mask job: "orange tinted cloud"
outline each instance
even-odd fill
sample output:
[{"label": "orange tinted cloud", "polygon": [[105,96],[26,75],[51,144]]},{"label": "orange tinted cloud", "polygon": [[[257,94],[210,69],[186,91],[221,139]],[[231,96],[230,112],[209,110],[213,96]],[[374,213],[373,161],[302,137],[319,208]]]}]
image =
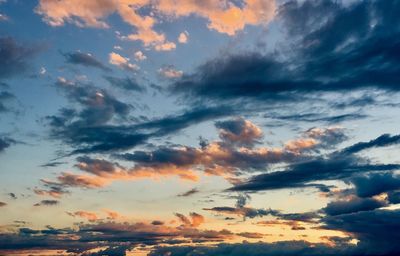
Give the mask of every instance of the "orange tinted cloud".
[{"label": "orange tinted cloud", "polygon": [[[184,1],[172,0],[94,0],[90,1],[70,0],[41,0],[35,11],[42,16],[44,21],[52,26],[62,26],[67,22],[82,27],[109,28],[109,24],[107,23],[106,18],[115,12],[121,17],[123,21],[135,28],[136,32],[120,38],[131,40],[141,40],[145,46],[153,46],[158,50],[171,50],[175,48],[175,44],[167,40],[165,34],[158,32],[154,30],[154,25],[166,16],[169,18],[178,18],[191,15],[199,16],[208,20],[208,28],[223,33],[230,35],[234,35],[238,31],[243,30],[246,25],[253,25],[268,24],[274,16],[276,8],[275,0],[244,0],[243,4],[239,5],[235,2],[226,0],[206,1],[186,0]],[[140,14],[140,9],[144,7],[151,7],[156,10],[157,16]],[[185,38],[181,36],[179,42],[186,42]]]},{"label": "orange tinted cloud", "polygon": [[252,25],[267,24],[274,16],[276,8],[274,0],[244,0],[242,6],[235,5],[232,1],[221,0],[211,1],[206,1],[188,0],[184,1],[172,0],[160,0],[158,3],[157,8],[162,14],[166,14],[173,17],[179,17],[192,15],[196,15],[205,18],[209,21],[208,28],[230,35],[234,35],[238,31],[243,30],[246,25]]},{"label": "orange tinted cloud", "polygon": [[73,213],[68,213],[70,216],[84,218],[88,220],[90,222],[94,222],[98,220],[99,218],[96,213],[92,212],[84,211],[77,211]]},{"label": "orange tinted cloud", "polygon": [[[221,140],[203,144],[199,148],[191,147],[161,147],[153,151],[139,151],[118,155],[118,158],[135,163],[133,167],[128,168],[104,159],[95,159],[88,157],[78,157],[75,167],[88,174],[76,174],[65,172],[58,176],[55,185],[90,188],[98,188],[106,186],[116,180],[134,180],[147,178],[158,179],[174,176],[187,181],[198,181],[200,174],[220,176],[234,184],[240,181],[242,172],[257,169],[263,169],[272,164],[285,163],[302,160],[310,156],[310,150],[334,140],[340,133],[335,132],[334,135],[327,135],[332,133],[332,128],[323,129],[319,128],[318,132],[309,129],[301,138],[289,141],[279,148],[259,147],[253,146],[262,136],[262,130],[250,121],[242,119],[229,120],[215,124],[219,129]],[[242,212],[237,215],[247,215]],[[310,132],[317,133],[310,136]]]}]

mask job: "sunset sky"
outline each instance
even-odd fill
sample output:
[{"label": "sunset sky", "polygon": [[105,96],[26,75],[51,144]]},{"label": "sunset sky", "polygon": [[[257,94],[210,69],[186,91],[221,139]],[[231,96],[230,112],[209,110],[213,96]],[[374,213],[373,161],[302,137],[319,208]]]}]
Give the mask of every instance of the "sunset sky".
[{"label": "sunset sky", "polygon": [[400,255],[400,57],[400,0],[68,0],[0,0],[0,255],[60,255],[107,256],[130,255],[169,256],[326,256],[332,255],[357,256]]}]

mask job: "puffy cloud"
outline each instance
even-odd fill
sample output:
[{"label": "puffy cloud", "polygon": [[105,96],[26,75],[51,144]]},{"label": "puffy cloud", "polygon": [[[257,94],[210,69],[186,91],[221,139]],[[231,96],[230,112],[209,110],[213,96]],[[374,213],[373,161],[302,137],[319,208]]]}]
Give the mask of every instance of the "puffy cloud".
[{"label": "puffy cloud", "polygon": [[188,42],[189,38],[189,33],[187,31],[183,31],[185,32],[180,33],[178,37],[178,42],[184,44]]},{"label": "puffy cloud", "polygon": [[77,211],[73,213],[69,213],[67,214],[73,217],[78,217],[86,219],[90,222],[96,222],[99,218],[96,213],[92,212],[84,211]]},{"label": "puffy cloud", "polygon": [[155,50],[160,51],[170,51],[176,48],[176,44],[172,42],[165,42],[167,43],[158,44],[155,46]]},{"label": "puffy cloud", "polygon": [[262,130],[251,122],[242,118],[238,118],[230,120],[216,122],[215,126],[219,129],[219,135],[221,139],[229,143],[237,144],[242,145],[252,145],[258,141],[262,136]]},{"label": "puffy cloud", "polygon": [[129,62],[129,58],[124,57],[116,53],[113,52],[109,54],[109,63],[113,65],[117,66],[122,69],[129,71],[136,71],[140,69],[136,64],[133,64]]},{"label": "puffy cloud", "polygon": [[158,71],[160,75],[166,78],[172,79],[176,79],[181,77],[183,75],[183,71],[177,70],[174,66],[168,65],[170,66],[166,66],[159,69]]},{"label": "puffy cloud", "polygon": [[86,26],[104,28],[109,27],[105,21],[102,21],[103,17],[109,15],[116,10],[117,6],[116,1],[106,1],[98,0],[82,3],[76,0],[65,0],[61,1],[47,0],[41,0],[36,8],[36,12],[43,16],[44,21],[53,26],[59,26],[64,25],[65,22],[71,22],[79,26]]},{"label": "puffy cloud", "polygon": [[136,51],[134,54],[135,60],[138,61],[143,61],[147,59],[146,55],[143,55],[145,54],[141,51]]},{"label": "puffy cloud", "polygon": [[[272,19],[276,9],[274,0],[263,1],[259,0],[245,0],[242,6],[232,1],[224,0],[220,0],[213,2],[204,2],[200,3],[196,1],[177,2],[174,0],[159,0],[155,1],[145,0],[114,0],[110,1],[98,0],[83,4],[76,0],[41,0],[35,11],[42,16],[44,21],[52,26],[60,26],[68,22],[81,27],[85,27],[108,28],[109,26],[106,21],[107,17],[114,13],[118,13],[122,20],[136,29],[136,33],[121,37],[124,39],[131,40],[141,40],[145,46],[153,46],[157,50],[171,50],[176,47],[174,43],[167,41],[165,35],[154,30],[154,25],[161,19],[166,16],[176,18],[187,16],[194,14],[209,20],[208,28],[233,36],[238,31],[243,30],[246,25],[251,25],[268,24]],[[141,13],[139,9],[151,6],[160,15],[154,16],[145,15]],[[179,42],[187,41],[183,39]]]},{"label": "puffy cloud", "polygon": [[246,25],[251,25],[268,24],[274,16],[275,10],[275,1],[271,0],[264,1],[256,0],[244,0],[242,6],[238,6],[232,1],[219,0],[215,1],[200,2],[193,0],[189,0],[184,2],[180,2],[175,0],[160,0],[157,6],[158,10],[173,17],[189,16],[191,14],[203,17],[209,20],[208,28],[230,35],[234,35],[238,31],[243,30]]}]

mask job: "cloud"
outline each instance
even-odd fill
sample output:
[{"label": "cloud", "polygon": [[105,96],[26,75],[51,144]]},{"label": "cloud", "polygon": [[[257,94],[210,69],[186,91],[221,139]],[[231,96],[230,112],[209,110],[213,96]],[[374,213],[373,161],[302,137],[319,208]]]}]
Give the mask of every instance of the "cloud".
[{"label": "cloud", "polygon": [[267,215],[271,213],[267,210],[263,209],[258,209],[247,207],[229,207],[223,206],[221,207],[203,208],[203,210],[210,211],[211,211],[217,214],[221,214],[234,215],[239,216],[244,218],[249,218],[262,217]]},{"label": "cloud", "polygon": [[354,246],[349,245],[341,247],[332,247],[328,245],[320,243],[311,243],[304,241],[282,241],[270,243],[263,242],[253,243],[237,243],[231,244],[225,243],[221,243],[215,246],[171,246],[167,247],[157,246],[150,254],[150,256],[155,256],[168,255],[173,256],[196,255],[202,255],[209,256],[213,255],[226,256],[239,256],[241,255],[256,256],[260,255],[271,256],[287,255],[292,256],[315,256],[338,255],[355,256],[354,251]]},{"label": "cloud", "polygon": [[118,67],[125,70],[134,72],[139,70],[141,68],[135,64],[130,63],[128,58],[122,56],[117,53],[111,52],[109,55],[109,63]]},{"label": "cloud", "polygon": [[143,55],[145,54],[141,51],[136,51],[134,54],[135,60],[138,61],[143,61],[147,59],[146,55]]},{"label": "cloud", "polygon": [[170,51],[175,49],[176,48],[176,44],[172,42],[165,42],[167,43],[158,44],[155,46],[155,50],[158,51]]},{"label": "cloud", "polygon": [[[201,230],[192,226],[199,224],[198,219],[200,215],[192,214],[194,220],[191,226],[168,226],[160,223],[155,224],[144,222],[138,222],[134,223],[124,222],[122,223],[114,221],[110,222],[107,221],[103,222],[77,223],[75,228],[62,228],[58,229],[48,226],[43,229],[33,229],[25,227],[12,231],[0,234],[0,250],[11,250],[14,252],[20,252],[24,250],[34,249],[40,252],[51,250],[62,250],[66,253],[72,253],[84,255],[92,255],[90,250],[96,251],[100,251],[100,255],[115,255],[113,254],[103,254],[107,251],[118,251],[117,255],[124,255],[127,251],[137,247],[145,249],[157,244],[169,244],[174,245],[182,243],[196,243],[215,242],[232,239],[236,235],[228,230]],[[115,250],[119,248],[122,250]]]},{"label": "cloud", "polygon": [[[223,0],[214,2],[200,3],[193,1],[188,1],[179,4],[174,0],[159,0],[155,1],[143,0],[126,0],[101,1],[97,0],[92,2],[83,4],[76,0],[64,0],[60,1],[48,0],[40,0],[38,5],[35,9],[38,14],[42,16],[44,21],[51,26],[61,26],[67,23],[71,23],[81,27],[109,28],[109,25],[105,19],[116,12],[122,19],[126,23],[132,26],[136,32],[120,37],[125,40],[140,40],[146,46],[151,46],[158,50],[171,50],[176,47],[174,43],[167,40],[165,34],[155,31],[154,27],[157,23],[174,18],[186,17],[193,14],[205,18],[210,21],[207,28],[230,35],[234,35],[239,31],[244,29],[246,25],[253,25],[268,24],[274,16],[275,10],[275,1],[245,0],[242,6],[234,2]],[[141,12],[142,8],[151,8],[155,11],[156,15],[151,15]]]},{"label": "cloud", "polygon": [[178,197],[187,197],[191,196],[200,192],[197,188],[192,188],[194,189],[191,189],[183,193],[179,194],[178,193]]},{"label": "cloud", "polygon": [[92,212],[84,211],[77,211],[73,213],[66,213],[69,215],[73,217],[78,217],[83,218],[89,221],[90,222],[95,222],[100,219],[99,218],[96,213]]},{"label": "cloud", "polygon": [[372,148],[389,146],[399,144],[400,142],[400,135],[396,135],[384,134],[377,138],[372,140],[368,142],[362,142],[355,144],[350,147],[346,148],[343,152],[345,154],[351,154],[359,152],[363,150],[369,149]]},{"label": "cloud", "polygon": [[12,110],[7,106],[9,102],[15,99],[16,98],[15,95],[9,92],[5,91],[0,91],[0,113],[10,112],[8,111]]},{"label": "cloud", "polygon": [[164,67],[163,67],[158,70],[159,74],[165,78],[171,79],[175,79],[179,78],[183,75],[183,71],[175,69],[175,67],[173,66],[166,66]]},{"label": "cloud", "polygon": [[[357,149],[366,149],[365,145],[360,148],[358,145],[364,145],[368,144],[368,147],[376,146],[376,143],[368,143],[361,142],[332,153],[326,157],[317,157],[311,160],[293,164],[288,166],[285,170],[252,176],[249,180],[237,185],[230,189],[234,191],[251,191],[290,188],[297,188],[314,186],[318,188],[323,188],[322,184],[314,183],[329,180],[344,180],[359,174],[369,172],[376,172],[393,171],[400,168],[399,164],[369,164],[367,160],[350,154],[360,151]],[[384,143],[379,146],[385,146],[391,144]],[[328,137],[328,141],[333,139]]]},{"label": "cloud", "polygon": [[270,0],[266,1],[252,0],[244,0],[241,7],[232,1],[213,1],[200,3],[200,2],[190,0],[179,4],[174,0],[160,0],[157,6],[159,11],[173,17],[177,17],[188,16],[192,14],[198,16],[208,19],[208,28],[218,32],[230,35],[235,35],[238,31],[243,30],[246,25],[253,25],[268,24],[274,16],[275,8],[275,1]]},{"label": "cloud", "polygon": [[373,255],[381,254],[382,255],[394,255],[398,253],[400,249],[396,242],[399,238],[399,234],[396,231],[400,217],[399,210],[393,210],[375,209],[377,210],[366,211],[362,211],[354,213],[327,217],[323,220],[325,224],[323,228],[338,230],[351,233],[360,241],[358,245],[360,249],[360,254]]},{"label": "cloud", "polygon": [[286,120],[300,122],[307,122],[311,123],[320,122],[325,122],[330,124],[334,124],[347,121],[352,121],[366,118],[368,115],[357,113],[353,113],[337,115],[328,116],[324,114],[310,113],[305,113],[305,114],[283,115],[266,115],[267,118],[270,118],[282,120]]},{"label": "cloud", "polygon": [[[215,124],[220,128],[220,137],[225,138],[228,131],[232,134],[236,133],[233,139],[203,143],[198,148],[194,147],[182,146],[171,147],[161,146],[151,151],[135,151],[131,153],[113,154],[114,158],[135,163],[133,167],[127,168],[115,162],[103,159],[97,159],[86,156],[78,156],[76,167],[85,174],[78,174],[71,172],[64,172],[59,175],[54,182],[43,182],[50,190],[37,189],[36,193],[45,195],[60,196],[64,191],[63,187],[79,187],[92,189],[104,187],[117,180],[134,180],[146,178],[157,179],[172,176],[176,176],[183,180],[192,181],[198,181],[200,174],[220,176],[239,187],[244,184],[238,184],[241,175],[250,173],[256,170],[262,171],[272,164],[292,163],[301,162],[312,157],[309,153],[310,146],[305,146],[298,142],[295,147],[292,140],[289,147],[287,142],[282,148],[273,148],[263,147],[253,148],[238,144],[238,137],[243,136],[241,142],[248,142],[261,136],[261,129],[247,120],[241,119],[234,119]],[[342,141],[345,137],[339,128],[313,128],[305,132],[306,136],[314,138],[312,146],[317,148],[319,143],[323,149],[327,143],[331,146]],[[140,126],[145,129],[152,129],[154,125],[158,130],[158,127],[168,134],[168,126],[164,125],[165,120],[159,123],[145,123]],[[176,120],[169,129],[176,131],[180,125]],[[378,168],[390,170],[397,166],[383,166]],[[194,190],[185,193],[180,196],[188,196],[198,191]],[[291,182],[289,178],[285,178],[285,182]],[[276,172],[280,175],[287,172]],[[296,183],[295,186],[304,186]],[[276,175],[275,172],[268,175]],[[369,167],[359,167],[360,169]],[[298,181],[291,181],[302,183]]]},{"label": "cloud", "polygon": [[66,59],[66,62],[72,64],[82,65],[87,67],[91,67],[98,68],[105,71],[110,71],[110,68],[107,67],[100,61],[91,54],[89,53],[85,53],[78,51],[74,52],[66,53],[63,54]]},{"label": "cloud", "polygon": [[24,46],[27,44],[22,44],[17,42],[14,38],[10,37],[0,37],[0,67],[1,65],[0,74],[0,79],[6,79],[11,78],[15,76],[23,74],[30,70],[31,67],[30,64],[32,60],[43,48],[36,46]]},{"label": "cloud", "polygon": [[175,213],[175,215],[179,220],[182,224],[184,226],[193,227],[197,227],[204,223],[205,221],[205,220],[204,216],[194,212],[193,212],[189,214],[190,218],[190,219],[184,215],[179,213]]},{"label": "cloud", "polygon": [[57,200],[43,200],[35,204],[33,205],[35,206],[54,206],[59,204],[59,201]]},{"label": "cloud", "polygon": [[322,92],[334,92],[345,93],[350,91],[374,88],[387,91],[399,91],[397,72],[400,63],[395,58],[399,48],[398,37],[399,31],[395,17],[386,14],[386,10],[398,10],[399,6],[394,1],[376,2],[370,2],[360,1],[348,6],[335,1],[326,1],[319,3],[308,1],[290,1],[279,7],[277,21],[282,23],[283,29],[288,31],[290,54],[285,51],[277,51],[273,53],[243,52],[223,55],[208,61],[201,65],[193,72],[172,83],[171,88],[172,93],[181,93],[189,103],[194,99],[210,100],[214,102],[221,102],[242,101],[254,104],[254,99],[258,103],[266,102],[270,103],[288,100],[300,100],[304,97],[315,95]]},{"label": "cloud", "polygon": [[395,190],[400,189],[400,177],[391,173],[383,173],[379,174],[375,174],[363,175],[356,176],[350,179],[351,183],[354,184],[356,194],[361,197],[370,197],[381,194],[381,193]]},{"label": "cloud", "polygon": [[[181,130],[195,124],[231,114],[233,110],[227,107],[221,107],[215,108],[211,107],[197,108],[190,109],[182,113],[166,116],[135,124],[119,125],[109,123],[114,118],[119,118],[123,119],[127,118],[130,107],[116,99],[103,90],[100,91],[103,100],[97,102],[102,104],[87,104],[96,101],[97,96],[95,87],[85,85],[85,87],[80,85],[69,87],[66,79],[61,81],[64,86],[61,88],[66,88],[71,99],[83,105],[85,110],[77,113],[74,109],[61,109],[58,115],[47,117],[53,138],[61,140],[76,149],[72,153],[84,153],[107,152],[126,150],[145,143],[150,139],[176,133]],[[78,121],[73,120],[77,115]]]},{"label": "cloud", "polygon": [[189,38],[189,33],[187,31],[183,31],[185,32],[180,33],[178,38],[178,42],[182,44],[186,44],[188,42]]},{"label": "cloud", "polygon": [[12,145],[17,143],[16,141],[10,138],[6,137],[0,137],[0,153],[4,152],[6,149]]},{"label": "cloud", "polygon": [[380,201],[376,199],[351,197],[349,200],[345,200],[330,202],[324,209],[327,214],[333,216],[335,215],[346,214],[363,211],[368,211],[373,210],[387,205],[384,201]]},{"label": "cloud", "polygon": [[4,202],[0,202],[0,207],[3,207],[7,205],[8,204]]},{"label": "cloud", "polygon": [[119,78],[111,76],[105,76],[104,78],[113,86],[115,86],[125,90],[130,91],[144,92],[145,90],[145,88],[138,84],[138,82],[133,77]]},{"label": "cloud", "polygon": [[238,118],[229,120],[216,122],[215,125],[219,130],[219,135],[222,140],[228,143],[236,144],[241,145],[252,145],[257,142],[262,136],[262,130],[258,127],[249,121],[242,118]]}]

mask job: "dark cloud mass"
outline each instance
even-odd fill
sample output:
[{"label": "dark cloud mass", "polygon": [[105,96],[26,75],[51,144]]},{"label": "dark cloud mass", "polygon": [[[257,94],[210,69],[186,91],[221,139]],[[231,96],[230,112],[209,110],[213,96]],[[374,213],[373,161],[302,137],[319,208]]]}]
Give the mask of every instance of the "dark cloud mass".
[{"label": "dark cloud mass", "polygon": [[[340,180],[352,177],[358,174],[370,172],[377,172],[392,171],[400,169],[400,164],[371,164],[365,159],[351,154],[371,147],[393,145],[393,138],[397,138],[397,136],[383,135],[369,142],[360,142],[348,147],[341,151],[334,152],[326,157],[319,157],[313,160],[289,165],[285,170],[262,174],[252,177],[247,181],[232,188],[233,191],[251,191],[290,188],[298,188],[310,186],[320,187],[319,182],[329,180]],[[382,142],[382,138],[389,138],[390,143]]]},{"label": "dark cloud mass", "polygon": [[41,51],[41,47],[31,46],[28,47],[18,42],[14,38],[8,37],[0,37],[0,79],[10,78],[14,76],[22,74],[28,71],[30,67],[30,63],[34,56]]},{"label": "dark cloud mass", "polygon": [[100,61],[90,53],[85,53],[78,51],[74,52],[66,53],[63,54],[67,62],[71,64],[75,64],[82,65],[87,67],[91,67],[98,68],[105,71],[111,71],[111,69],[106,66]]},{"label": "dark cloud mass", "polygon": [[16,141],[10,138],[6,137],[0,137],[0,153],[4,152],[6,149],[12,145],[17,143]]},{"label": "dark cloud mass", "polygon": [[145,88],[143,86],[139,85],[137,81],[133,78],[128,77],[124,78],[120,78],[111,76],[105,76],[104,78],[113,86],[129,91],[145,92]]},{"label": "dark cloud mass", "polygon": [[[0,201],[0,208],[8,220],[16,210],[31,209],[31,218],[0,225],[0,256],[15,252],[28,255],[45,252],[63,255],[104,256],[128,255],[136,250],[157,256],[400,256],[400,162],[398,158],[400,134],[384,133],[395,131],[400,92],[400,0],[285,0],[173,1],[167,0],[128,4],[135,1],[84,1],[77,7],[78,1],[39,0],[35,11],[49,26],[59,27],[71,23],[80,27],[94,27],[84,38],[113,36],[105,40],[107,48],[93,47],[93,54],[79,51],[57,53],[63,66],[55,65],[58,58],[53,58],[35,75],[28,77],[34,86],[46,78],[53,82],[50,87],[65,97],[67,105],[61,106],[43,97],[44,105],[34,106],[41,99],[43,87],[23,87],[26,79],[11,79],[28,73],[35,57],[42,48],[18,42],[11,37],[0,37],[0,115],[8,117],[13,108],[10,104],[21,94],[25,105],[28,118],[21,114],[22,120],[39,132],[47,131],[31,140],[45,138],[51,141],[32,143],[31,150],[52,152],[54,141],[61,143],[55,158],[40,166],[51,176],[41,179],[22,193],[19,187],[36,173],[16,165],[18,159],[16,155],[6,166],[20,175],[30,172],[15,188],[2,189],[6,202]],[[6,119],[7,127],[0,131],[0,164],[9,149],[29,135],[19,120]],[[199,22],[205,18],[208,22],[201,32],[207,36],[205,28],[213,30],[209,45],[194,33],[199,29],[181,32],[176,45],[170,32],[161,29],[194,18]],[[73,223],[65,229],[31,222],[61,213]],[[251,29],[215,44],[220,31],[251,24]],[[116,15],[133,27],[133,34],[127,34],[125,27],[117,29]],[[127,57],[111,52],[110,63],[122,68],[114,71],[101,58],[114,49]],[[190,52],[199,46],[211,49],[207,54]],[[275,4],[271,11],[271,22],[262,8]],[[174,64],[161,64],[165,61],[176,61],[184,70],[174,70]],[[189,57],[202,57],[194,60],[178,59],[182,50]],[[68,26],[47,31],[66,31],[72,34],[74,30]],[[36,164],[44,158],[35,152],[35,158],[27,162]],[[140,179],[162,180],[163,184],[148,181],[133,183]],[[362,132],[371,137],[363,142],[358,138]],[[56,218],[48,222],[58,225],[66,220]],[[57,42],[66,38],[50,35],[50,39]],[[126,71],[136,71],[127,76],[117,74]],[[203,59],[215,53],[220,54],[210,60]],[[255,47],[247,46],[253,39],[257,41]],[[50,104],[56,108],[56,112],[46,109]],[[76,200],[91,199],[87,205]],[[170,79],[156,79],[161,73]],[[170,176],[181,179],[164,182]],[[5,25],[12,24],[12,15]],[[15,2],[0,0],[0,4]],[[142,215],[145,219],[132,221]],[[88,209],[74,209],[85,205]],[[64,170],[65,164],[73,170]]]},{"label": "dark cloud mass", "polygon": [[[129,149],[145,143],[150,139],[172,134],[197,123],[225,116],[233,112],[232,108],[224,107],[215,108],[213,107],[196,108],[188,110],[181,114],[167,116],[139,123],[133,124],[120,125],[110,124],[109,121],[115,116],[125,119],[129,111],[129,106],[119,101],[102,91],[100,96],[94,91],[89,88],[80,87],[69,92],[73,98],[87,108],[79,113],[72,109],[61,109],[59,115],[48,117],[54,138],[60,139],[67,143],[75,148],[74,153],[83,153],[112,152]],[[77,116],[81,118],[77,120],[73,120]]]},{"label": "dark cloud mass", "polygon": [[35,206],[54,206],[59,204],[59,201],[55,200],[43,200],[39,202],[34,205]]},{"label": "dark cloud mass", "polygon": [[172,86],[172,91],[195,97],[205,98],[217,101],[222,100],[226,101],[239,99],[266,100],[273,101],[285,99],[301,98],[302,94],[317,92],[343,92],[356,89],[371,88],[398,91],[400,79],[398,79],[400,46],[399,36],[400,32],[399,21],[394,13],[400,11],[400,4],[396,1],[360,1],[346,7],[339,2],[329,1],[305,1],[301,3],[297,1],[290,1],[279,7],[278,19],[282,21],[291,38],[291,56],[283,58],[276,54],[244,53],[232,55],[226,55],[207,62],[199,67],[195,73],[185,75]]}]

